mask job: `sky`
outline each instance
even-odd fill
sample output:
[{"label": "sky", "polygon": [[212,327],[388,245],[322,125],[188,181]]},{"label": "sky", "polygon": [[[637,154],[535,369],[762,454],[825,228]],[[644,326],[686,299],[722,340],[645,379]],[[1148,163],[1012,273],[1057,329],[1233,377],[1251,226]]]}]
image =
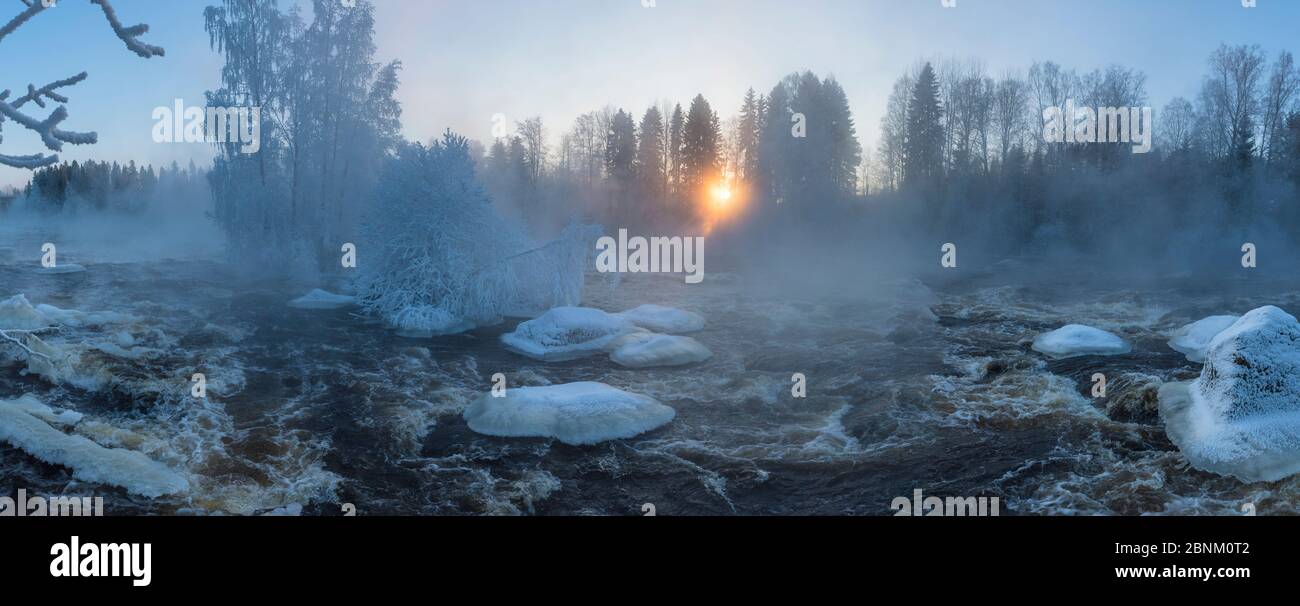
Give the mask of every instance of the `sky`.
[{"label": "sky", "polygon": [[[495,114],[510,122],[540,115],[554,141],[582,113],[608,105],[625,108],[636,116],[660,101],[687,103],[701,92],[724,118],[735,115],[747,87],[766,93],[786,74],[804,69],[835,77],[847,91],[862,145],[872,149],[893,81],[921,59],[980,58],[992,76],[1048,59],[1084,73],[1116,62],[1145,72],[1150,104],[1158,108],[1174,96],[1195,97],[1208,56],[1220,44],[1258,44],[1271,56],[1283,49],[1300,52],[1294,33],[1300,18],[1300,0],[1259,0],[1253,9],[1237,0],[959,0],[950,9],[935,0],[376,0],[377,61],[402,60],[403,133],[412,140],[428,141],[448,127],[474,139],[490,141]],[[124,24],[148,23],[152,29],[143,40],[166,48],[166,57],[141,60],[113,36],[98,8],[85,0],[63,0],[0,42],[0,88],[21,91],[87,70],[90,79],[64,92],[70,99],[65,130],[98,132],[97,146],[65,146],[63,160],[132,160],[155,165],[211,161],[212,148],[200,143],[154,143],[152,111],[182,98],[187,105],[202,106],[204,91],[218,87],[221,62],[203,30],[202,9],[216,0],[113,0]],[[0,153],[19,156],[43,151],[36,137],[7,121]],[[25,185],[30,173],[0,166],[0,187]],[[22,6],[13,1],[0,3],[0,22],[7,22]],[[30,105],[24,109],[43,118],[48,111]]]}]

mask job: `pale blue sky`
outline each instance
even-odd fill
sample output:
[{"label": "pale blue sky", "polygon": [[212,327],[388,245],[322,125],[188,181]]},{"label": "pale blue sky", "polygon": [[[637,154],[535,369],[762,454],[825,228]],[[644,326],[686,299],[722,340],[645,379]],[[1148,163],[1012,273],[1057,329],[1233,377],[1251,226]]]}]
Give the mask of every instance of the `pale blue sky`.
[{"label": "pale blue sky", "polygon": [[[1174,96],[1194,96],[1208,55],[1220,43],[1258,43],[1271,55],[1283,48],[1300,53],[1294,32],[1300,20],[1300,0],[1259,0],[1257,8],[1243,9],[1240,0],[957,0],[957,8],[943,8],[938,0],[657,0],[655,8],[643,8],[640,0],[377,0],[378,60],[403,59],[404,130],[409,138],[427,140],[449,126],[473,138],[489,141],[493,115],[501,112],[513,120],[541,114],[555,139],[578,114],[609,104],[639,113],[660,99],[684,102],[702,92],[725,117],[734,114],[747,87],[767,92],[782,75],[802,68],[836,76],[848,92],[862,142],[871,148],[892,82],[919,58],[980,57],[994,75],[1008,68],[1026,69],[1034,60],[1050,60],[1084,71],[1118,62],[1145,71],[1152,104],[1158,107]],[[65,92],[71,97],[65,129],[98,131],[99,145],[65,148],[64,159],[103,159],[156,164],[208,160],[211,151],[203,144],[156,144],[151,139],[153,109],[179,98],[201,106],[205,89],[215,88],[220,64],[202,28],[202,9],[213,0],[114,0],[125,23],[147,22],[153,27],[145,41],[166,47],[167,57],[143,60],[128,52],[109,30],[98,8],[83,0],[60,0],[59,4],[0,42],[0,87],[20,91],[87,70],[91,79]],[[42,152],[35,138],[6,122],[0,152],[15,155]],[[27,173],[0,167],[0,186],[26,183]],[[0,21],[6,21],[22,7],[11,0],[0,5]]]}]

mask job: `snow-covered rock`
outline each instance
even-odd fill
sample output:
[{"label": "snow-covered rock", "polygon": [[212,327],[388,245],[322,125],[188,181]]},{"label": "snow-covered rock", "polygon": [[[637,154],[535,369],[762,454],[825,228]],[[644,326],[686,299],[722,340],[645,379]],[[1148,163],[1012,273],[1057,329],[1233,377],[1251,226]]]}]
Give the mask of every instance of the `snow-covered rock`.
[{"label": "snow-covered rock", "polygon": [[1032,349],[1057,359],[1086,355],[1115,355],[1131,352],[1131,347],[1123,339],[1111,333],[1092,327],[1075,324],[1070,324],[1059,329],[1038,335],[1033,342]]},{"label": "snow-covered rock", "polygon": [[331,293],[320,289],[313,289],[312,291],[290,302],[288,306],[300,309],[323,310],[337,309],[350,306],[355,304],[355,297]]},{"label": "snow-covered rock", "polygon": [[36,270],[37,273],[49,275],[58,275],[80,273],[85,272],[86,268],[78,264],[60,264],[53,267],[42,267]]},{"label": "snow-covered rock", "polygon": [[480,397],[467,408],[463,416],[472,430],[482,434],[501,437],[550,437],[571,445],[587,445],[609,440],[629,438],[665,425],[675,417],[675,410],[649,397],[624,391],[599,382],[581,382],[551,386],[508,388],[503,398],[488,394]]},{"label": "snow-covered rock", "polygon": [[712,352],[693,338],[649,333],[636,333],[620,337],[610,355],[610,359],[621,366],[632,368],[643,368],[685,365],[704,361],[712,357]]},{"label": "snow-covered rock", "polygon": [[1212,339],[1237,321],[1241,317],[1236,315],[1217,315],[1205,318],[1184,326],[1170,334],[1171,339],[1168,343],[1171,348],[1185,355],[1189,361],[1200,363],[1205,361],[1206,351]]},{"label": "snow-covered rock", "polygon": [[1249,481],[1275,481],[1300,472],[1300,325],[1296,318],[1276,307],[1266,306],[1247,313],[1211,340],[1201,376],[1193,382],[1168,384],[1160,390],[1160,411],[1170,438],[1195,468]]},{"label": "snow-covered rock", "polygon": [[501,335],[502,343],[510,349],[526,356],[545,361],[559,361],[575,359],[605,352],[614,340],[621,336],[641,330],[628,320],[597,309],[577,307],[558,307],[548,311],[540,317],[522,323],[512,332]]},{"label": "snow-covered rock", "polygon": [[29,398],[17,402],[0,401],[0,441],[8,443],[47,463],[71,468],[74,477],[82,481],[119,486],[135,494],[152,498],[186,491],[189,487],[188,481],[179,474],[139,452],[120,448],[106,448],[82,436],[68,434],[53,427],[42,418],[54,413],[51,409],[37,409]]},{"label": "snow-covered rock", "polygon": [[52,326],[53,322],[31,305],[24,295],[20,294],[0,302],[0,330],[39,330]]},{"label": "snow-covered rock", "polygon": [[672,334],[678,334],[702,330],[705,325],[705,318],[695,313],[675,308],[651,304],[647,304],[613,315],[627,319],[635,325],[657,333]]}]

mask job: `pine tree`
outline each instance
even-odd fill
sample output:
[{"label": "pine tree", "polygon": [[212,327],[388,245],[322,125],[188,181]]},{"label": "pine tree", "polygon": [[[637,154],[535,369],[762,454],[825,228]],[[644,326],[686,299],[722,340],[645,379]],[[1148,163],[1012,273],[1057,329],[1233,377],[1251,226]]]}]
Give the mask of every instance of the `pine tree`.
[{"label": "pine tree", "polygon": [[683,143],[685,124],[685,120],[681,105],[675,104],[670,123],[669,150],[670,162],[668,168],[672,183],[672,188],[675,193],[680,193],[685,190],[682,185],[683,177]]},{"label": "pine tree", "polygon": [[906,135],[904,146],[904,184],[908,186],[919,185],[937,185],[942,173],[944,135],[941,123],[943,112],[939,99],[939,89],[934,70],[927,62],[916,80],[908,107]]},{"label": "pine tree", "polygon": [[652,106],[644,114],[639,126],[640,138],[637,154],[637,171],[643,192],[656,198],[662,195],[665,176],[665,168],[663,164],[663,157],[664,142],[662,137],[663,125],[663,116],[657,108]]},{"label": "pine tree", "polygon": [[753,88],[749,88],[746,92],[740,112],[738,140],[738,146],[741,157],[737,164],[740,168],[740,178],[746,180],[753,179],[758,173],[759,142],[762,130],[763,97],[756,94]]},{"label": "pine tree", "polygon": [[697,95],[692,101],[686,118],[682,142],[683,172],[682,184],[686,191],[691,191],[716,174],[719,160],[719,150],[720,126],[718,117],[701,94]]},{"label": "pine tree", "polygon": [[637,154],[636,143],[635,125],[631,115],[620,108],[614,115],[607,135],[605,160],[607,173],[620,186],[625,187],[631,183],[635,174],[635,163]]}]

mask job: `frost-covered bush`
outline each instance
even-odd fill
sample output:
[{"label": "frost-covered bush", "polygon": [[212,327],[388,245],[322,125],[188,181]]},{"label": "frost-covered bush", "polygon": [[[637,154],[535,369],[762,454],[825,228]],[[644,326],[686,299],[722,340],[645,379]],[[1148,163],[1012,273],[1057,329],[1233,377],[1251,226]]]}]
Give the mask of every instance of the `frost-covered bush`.
[{"label": "frost-covered bush", "polygon": [[540,244],[528,237],[522,227],[499,216],[476,177],[466,138],[448,132],[440,143],[403,145],[383,169],[359,251],[361,273],[355,286],[361,307],[404,331],[444,335],[499,321],[504,315],[531,314],[553,307],[576,304],[581,296],[585,268],[600,228],[591,226],[569,226],[557,240]]}]

